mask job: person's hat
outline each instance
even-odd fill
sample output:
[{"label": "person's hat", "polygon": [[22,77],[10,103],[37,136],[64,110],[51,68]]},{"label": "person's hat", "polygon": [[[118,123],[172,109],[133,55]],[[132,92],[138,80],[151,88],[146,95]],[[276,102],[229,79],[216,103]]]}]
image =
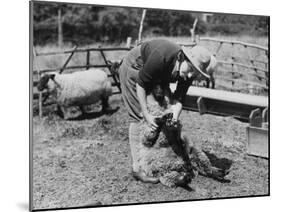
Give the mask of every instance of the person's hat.
[{"label": "person's hat", "polygon": [[200,46],[195,46],[192,48],[187,48],[183,46],[182,45],[182,50],[185,55],[197,71],[205,77],[208,78],[210,78],[210,72],[213,72],[213,70],[216,65],[216,60],[214,56],[205,48]]}]

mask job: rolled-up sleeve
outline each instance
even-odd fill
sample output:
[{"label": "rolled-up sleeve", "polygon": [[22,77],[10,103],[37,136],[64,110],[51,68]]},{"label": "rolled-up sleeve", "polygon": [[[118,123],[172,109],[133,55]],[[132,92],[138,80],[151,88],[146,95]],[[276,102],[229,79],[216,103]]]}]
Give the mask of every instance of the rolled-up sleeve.
[{"label": "rolled-up sleeve", "polygon": [[184,79],[180,78],[178,81],[176,89],[173,95],[173,99],[178,101],[182,103],[182,104],[184,103],[187,92],[192,83],[193,79],[188,79],[185,81]]}]

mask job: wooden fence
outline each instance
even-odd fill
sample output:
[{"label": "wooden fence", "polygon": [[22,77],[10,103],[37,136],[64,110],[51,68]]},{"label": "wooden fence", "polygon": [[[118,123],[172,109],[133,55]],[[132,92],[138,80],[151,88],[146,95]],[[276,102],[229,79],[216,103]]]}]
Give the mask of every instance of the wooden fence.
[{"label": "wooden fence", "polygon": [[[241,83],[250,86],[263,89],[268,91],[269,70],[268,69],[268,48],[257,45],[236,41],[231,41],[208,38],[200,38],[188,44],[179,43],[179,45],[184,46],[191,47],[201,43],[202,42],[211,42],[219,44],[212,50],[217,57],[221,70],[221,72],[215,76],[217,88],[234,91],[241,91],[241,88],[237,88],[237,84]],[[84,69],[86,70],[90,68],[107,68],[109,71],[109,77],[112,77],[113,81],[112,86],[116,86],[119,90],[113,93],[117,94],[121,92],[119,81],[114,74],[110,72],[110,68],[106,57],[105,52],[120,51],[129,51],[132,47],[130,42],[132,40],[128,38],[126,47],[105,47],[83,48],[78,48],[76,45],[73,49],[56,52],[50,52],[42,53],[33,51],[35,61],[39,57],[48,56],[65,55],[69,54],[61,68],[49,68],[41,69],[37,66],[34,66],[33,74],[37,75],[37,81],[33,80],[33,86],[37,86],[42,74],[50,72],[57,72],[61,73],[65,70],[72,69]],[[223,45],[231,45],[232,48],[235,45],[239,45],[246,49],[252,48],[262,52],[266,55],[266,60],[255,58],[247,58],[231,54],[228,59],[222,58],[219,57],[219,53],[222,49]],[[76,65],[68,66],[75,53],[86,53],[85,65]],[[45,93],[39,92],[35,88],[33,91],[33,98],[39,98],[39,115],[42,116],[42,107],[47,98]],[[92,52],[99,52],[103,60],[104,64],[92,64],[90,57]],[[254,77],[257,81],[244,80],[241,76],[249,76]],[[232,83],[230,86],[226,84],[228,82]],[[227,65],[230,69],[225,68]],[[250,70],[252,71],[245,71],[245,69]],[[221,84],[222,80],[225,84]]]},{"label": "wooden fence", "polygon": [[[196,38],[196,43],[201,45],[202,44],[207,43],[206,46],[210,47],[211,42],[213,47],[212,51],[216,57],[217,57],[220,71],[215,73],[218,74],[215,76],[217,88],[220,88],[228,90],[235,91],[248,90],[249,93],[252,93],[251,88],[258,90],[263,90],[266,94],[269,89],[269,51],[267,47],[262,46],[248,43],[244,42],[210,38],[208,37]],[[223,58],[224,53],[220,54],[222,52],[224,47],[231,49],[230,54],[227,58]],[[249,55],[251,51],[256,51],[258,56],[253,56]],[[240,47],[235,56],[235,46],[239,46]],[[229,84],[220,82],[231,82],[230,86]],[[238,84],[242,84],[245,86],[238,86]],[[248,54],[248,57],[242,54]]]},{"label": "wooden fence", "polygon": [[[36,73],[39,75],[38,80],[33,82],[33,85],[36,86],[41,77],[41,75],[46,73],[53,72],[57,72],[61,73],[65,70],[72,69],[83,69],[87,70],[90,68],[106,68],[110,71],[108,62],[104,53],[106,51],[127,51],[131,49],[126,47],[124,48],[121,47],[117,48],[104,48],[100,47],[94,48],[77,48],[77,46],[72,49],[73,50],[68,50],[57,52],[38,53],[34,53],[35,57],[55,55],[64,54],[69,54],[65,62],[61,68],[55,68],[39,69],[37,65],[37,67],[35,67],[34,73]],[[82,65],[68,66],[69,63],[74,54],[75,53],[86,53],[86,64]],[[95,51],[100,53],[104,61],[104,64],[100,65],[95,65],[90,63],[90,53]],[[115,83],[113,86],[117,86],[120,91],[120,87],[119,83],[116,78],[113,74],[110,74],[109,77],[112,77]]]},{"label": "wooden fence", "polygon": [[[111,74],[107,76],[112,77],[113,81],[112,86],[117,86],[118,90],[113,93],[113,94],[117,94],[121,92],[120,84],[116,77],[111,71],[106,57],[104,53],[104,52],[109,51],[128,51],[132,48],[130,47],[117,47],[111,48],[113,47],[107,48],[100,47],[92,48],[77,48],[77,46],[76,45],[73,49],[56,52],[38,53],[33,48],[34,60],[39,57],[45,56],[58,55],[62,55],[69,54],[62,67],[58,68],[53,68],[41,69],[37,66],[34,66],[33,76],[35,73],[37,76],[37,80],[34,80],[33,83],[34,88],[33,91],[33,97],[34,99],[39,98],[38,100],[39,108],[39,116],[42,117],[42,107],[48,96],[47,93],[39,92],[35,87],[37,86],[38,82],[43,74],[51,72],[57,72],[61,73],[65,70],[72,69],[83,69],[87,70],[90,68],[107,68]],[[86,53],[86,63],[85,65],[81,65],[69,66],[68,65],[72,58],[75,53]],[[97,65],[91,64],[90,58],[91,52],[99,52],[103,59],[104,63],[105,64],[99,65]]]}]

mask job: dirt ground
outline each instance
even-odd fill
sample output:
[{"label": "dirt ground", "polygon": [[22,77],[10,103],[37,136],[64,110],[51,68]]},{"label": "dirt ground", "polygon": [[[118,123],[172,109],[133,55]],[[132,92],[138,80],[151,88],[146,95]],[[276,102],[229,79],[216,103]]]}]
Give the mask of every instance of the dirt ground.
[{"label": "dirt ground", "polygon": [[[183,124],[183,130],[190,134],[189,138],[198,144],[205,150],[219,157],[231,160],[232,164],[230,174],[226,177],[232,182],[222,183],[199,175],[189,184],[193,191],[188,191],[182,188],[169,188],[159,184],[145,184],[135,180],[131,175],[131,158],[128,137],[128,116],[119,95],[111,98],[111,106],[121,108],[111,116],[93,112],[88,116],[66,121],[57,116],[54,110],[54,106],[44,109],[44,116],[41,120],[35,115],[33,119],[33,193],[34,209],[38,209],[85,206],[93,204],[98,201],[105,205],[184,200],[261,195],[267,195],[269,191],[268,173],[268,160],[246,155],[246,128],[247,124],[230,117],[222,117],[210,115],[201,115],[195,112],[183,111],[181,117]],[[97,112],[100,107],[96,107]]]}]

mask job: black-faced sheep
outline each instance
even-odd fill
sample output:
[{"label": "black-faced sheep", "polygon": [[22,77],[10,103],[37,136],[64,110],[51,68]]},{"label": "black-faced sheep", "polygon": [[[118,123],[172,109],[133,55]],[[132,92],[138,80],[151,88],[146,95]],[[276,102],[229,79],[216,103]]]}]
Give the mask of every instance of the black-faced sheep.
[{"label": "black-faced sheep", "polygon": [[182,126],[180,122],[172,119],[172,111],[170,101],[170,91],[166,91],[165,94],[160,91],[158,84],[154,89],[151,94],[147,96],[147,103],[148,111],[153,115],[159,117],[155,120],[159,127],[156,131],[152,132],[145,121],[141,122],[139,127],[140,131],[138,141],[131,145],[133,156],[133,163],[134,169],[148,177],[159,179],[162,184],[171,187],[179,186],[186,187],[197,172],[203,175],[219,179],[223,179],[227,172],[213,166],[204,152],[190,143],[187,138],[187,137],[181,134],[181,130]]},{"label": "black-faced sheep", "polygon": [[96,103],[101,100],[102,102],[102,111],[105,112],[109,106],[108,101],[109,96],[112,94],[112,90],[111,83],[107,75],[103,70],[97,69],[90,69],[86,71],[81,71],[68,74],[49,73],[44,75],[40,80],[37,87],[39,91],[44,91],[42,90],[47,89],[48,93],[54,95],[56,99],[58,105],[58,109],[62,111],[65,119],[70,118],[66,115],[67,113],[67,108],[71,106],[79,106],[83,113],[84,112],[83,107],[84,105],[88,105]]}]

